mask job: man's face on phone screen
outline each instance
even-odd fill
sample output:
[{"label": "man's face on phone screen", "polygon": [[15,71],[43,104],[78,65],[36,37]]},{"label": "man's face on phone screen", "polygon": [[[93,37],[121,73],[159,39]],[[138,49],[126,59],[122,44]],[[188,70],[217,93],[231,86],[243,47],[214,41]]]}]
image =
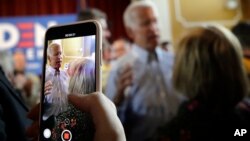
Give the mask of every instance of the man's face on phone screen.
[{"label": "man's face on phone screen", "polygon": [[55,47],[51,48],[51,53],[49,55],[50,66],[56,69],[59,69],[61,67],[62,59],[62,48],[59,46],[53,46]]}]

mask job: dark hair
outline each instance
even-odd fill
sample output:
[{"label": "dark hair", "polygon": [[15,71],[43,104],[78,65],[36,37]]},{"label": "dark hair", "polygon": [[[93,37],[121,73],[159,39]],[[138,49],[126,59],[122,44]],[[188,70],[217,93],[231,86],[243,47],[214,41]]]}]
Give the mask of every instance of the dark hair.
[{"label": "dark hair", "polygon": [[94,8],[88,8],[90,9],[85,9],[81,11],[78,13],[78,17],[77,20],[80,21],[84,20],[97,19],[102,19],[102,18],[107,20],[107,15],[102,11],[98,9]]},{"label": "dark hair", "polygon": [[236,36],[239,40],[244,50],[246,48],[250,49],[250,24],[245,22],[241,22],[239,23],[232,28],[232,31]]}]

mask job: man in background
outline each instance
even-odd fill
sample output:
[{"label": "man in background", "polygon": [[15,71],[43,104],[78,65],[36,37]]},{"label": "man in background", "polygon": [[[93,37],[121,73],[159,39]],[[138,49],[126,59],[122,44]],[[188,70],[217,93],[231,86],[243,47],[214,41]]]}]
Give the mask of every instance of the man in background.
[{"label": "man in background", "polygon": [[27,73],[26,70],[27,65],[26,60],[25,54],[21,51],[18,51],[18,50],[13,54],[14,66],[14,73],[13,84],[14,86],[18,91],[21,95],[22,97],[29,109],[36,105],[39,102],[40,98],[40,94],[39,96],[41,86],[41,82],[39,77],[36,75],[31,73]]},{"label": "man in background", "polygon": [[109,80],[108,79],[106,94],[116,105],[118,109],[118,115],[122,122],[125,130],[126,136],[128,141],[135,141],[139,139],[142,141],[151,139],[158,127],[167,122],[174,117],[181,100],[173,91],[171,83],[173,59],[173,55],[169,52],[165,52],[159,46],[159,38],[160,34],[158,22],[158,14],[155,5],[149,1],[134,1],[126,9],[124,15],[124,23],[128,35],[133,41],[132,47],[130,51],[115,62],[110,73]]}]

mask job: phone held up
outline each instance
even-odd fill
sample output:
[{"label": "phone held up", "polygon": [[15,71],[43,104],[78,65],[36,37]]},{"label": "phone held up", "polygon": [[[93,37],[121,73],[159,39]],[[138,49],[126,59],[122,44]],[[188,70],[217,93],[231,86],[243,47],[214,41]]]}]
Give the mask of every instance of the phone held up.
[{"label": "phone held up", "polygon": [[82,141],[93,140],[95,130],[93,124],[91,117],[89,114],[80,111],[68,102],[67,95],[70,94],[88,94],[97,91],[101,91],[100,71],[101,59],[101,26],[96,20],[90,20],[71,24],[51,27],[46,31],[45,40],[44,62],[43,67],[43,76],[40,117],[40,130],[39,141]]}]

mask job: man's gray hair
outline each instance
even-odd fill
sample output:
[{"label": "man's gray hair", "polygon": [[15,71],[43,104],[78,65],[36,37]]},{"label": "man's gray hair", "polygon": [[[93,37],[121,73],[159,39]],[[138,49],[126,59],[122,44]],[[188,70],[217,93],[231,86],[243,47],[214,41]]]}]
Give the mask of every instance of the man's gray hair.
[{"label": "man's gray hair", "polygon": [[144,7],[148,8],[152,8],[156,15],[158,16],[158,12],[156,6],[152,1],[146,0],[139,0],[141,1],[137,1],[131,2],[125,10],[123,17],[124,26],[127,27],[132,27],[133,25],[133,20],[135,19],[132,19],[132,14],[134,9],[139,8],[144,8]]},{"label": "man's gray hair", "polygon": [[52,53],[51,49],[55,47],[62,47],[57,43],[51,43],[48,47],[47,52],[47,56],[51,56],[52,54],[50,53]]}]

